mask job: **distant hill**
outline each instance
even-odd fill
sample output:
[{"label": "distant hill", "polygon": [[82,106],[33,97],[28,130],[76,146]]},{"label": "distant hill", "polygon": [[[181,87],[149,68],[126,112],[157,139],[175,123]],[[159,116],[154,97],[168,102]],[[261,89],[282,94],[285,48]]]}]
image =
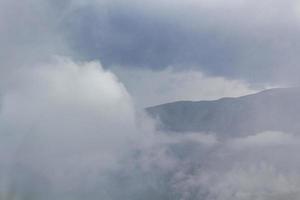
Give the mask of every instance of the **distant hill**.
[{"label": "distant hill", "polygon": [[159,128],[169,131],[176,132],[213,132],[220,136],[225,138],[240,135],[248,135],[259,132],[272,130],[296,133],[300,131],[300,88],[281,88],[266,90],[255,94],[234,98],[224,98],[212,101],[181,101],[159,105],[157,106],[146,108],[147,112],[154,118],[160,121]]}]

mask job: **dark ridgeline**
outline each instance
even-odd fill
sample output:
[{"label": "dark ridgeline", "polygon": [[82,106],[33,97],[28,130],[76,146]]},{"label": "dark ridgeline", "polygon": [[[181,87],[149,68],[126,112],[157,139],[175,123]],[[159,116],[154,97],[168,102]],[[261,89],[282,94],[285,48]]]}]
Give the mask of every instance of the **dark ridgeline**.
[{"label": "dark ridgeline", "polygon": [[169,103],[147,108],[146,109],[150,116],[160,121],[159,122],[158,128],[168,131],[175,132],[214,132],[220,137],[224,138],[241,135],[248,135],[263,131],[281,131],[295,133],[300,133],[300,88],[281,88],[279,89],[272,89],[263,91],[256,94],[249,95],[236,98],[224,98],[213,101],[199,101],[195,102],[191,101],[181,101]]}]

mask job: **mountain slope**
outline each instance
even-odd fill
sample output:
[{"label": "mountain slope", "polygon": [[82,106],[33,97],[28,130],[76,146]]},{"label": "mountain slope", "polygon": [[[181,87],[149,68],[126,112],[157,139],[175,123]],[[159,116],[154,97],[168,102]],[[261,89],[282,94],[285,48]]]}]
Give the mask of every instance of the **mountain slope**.
[{"label": "mountain slope", "polygon": [[152,107],[146,108],[147,112],[154,118],[160,121],[159,128],[169,131],[176,132],[213,132],[222,137],[228,137],[238,135],[247,135],[258,132],[271,130],[275,131],[294,132],[292,133],[300,132],[300,88],[283,88],[279,89],[273,89],[267,90],[254,94],[236,98],[224,98],[213,101],[200,101],[196,102],[188,101],[182,101],[164,104]]}]

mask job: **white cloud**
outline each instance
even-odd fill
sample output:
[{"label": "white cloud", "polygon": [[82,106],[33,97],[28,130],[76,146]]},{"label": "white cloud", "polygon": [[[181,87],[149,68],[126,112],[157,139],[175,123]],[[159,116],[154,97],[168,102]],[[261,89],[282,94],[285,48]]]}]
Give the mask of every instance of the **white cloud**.
[{"label": "white cloud", "polygon": [[299,175],[291,173],[290,174],[281,172],[272,166],[268,166],[267,164],[254,165],[250,164],[248,167],[234,167],[229,171],[222,174],[218,174],[216,178],[216,182],[212,183],[214,186],[210,188],[211,194],[210,199],[225,200],[239,200],[262,199],[266,200],[277,199],[298,199],[300,196],[299,185],[300,187]]},{"label": "white cloud", "polygon": [[[276,132],[265,132],[243,138],[235,138],[220,142],[216,136],[198,133],[185,133],[178,135],[156,133],[149,119],[136,115],[133,100],[141,107],[178,100],[207,100],[230,96],[239,96],[256,92],[249,84],[241,80],[234,80],[206,75],[198,71],[176,71],[170,68],[161,71],[113,69],[123,83],[111,72],[104,70],[98,62],[75,62],[68,58],[58,58],[47,60],[54,54],[66,54],[70,51],[64,39],[66,30],[60,27],[65,13],[55,12],[57,8],[49,1],[28,0],[19,2],[0,0],[0,22],[1,40],[0,84],[0,199],[100,199],[147,199],[163,199],[167,196],[173,199],[203,199],[208,200],[299,199],[300,178],[299,137],[291,134]],[[166,19],[156,18],[166,22],[180,20],[179,26],[191,26],[186,31],[198,32],[206,24],[193,19],[200,19],[198,6],[203,6],[210,11],[206,18],[215,21],[208,24],[212,30],[225,28],[221,35],[236,35],[250,43],[254,40],[261,44],[278,25],[277,20],[283,25],[286,21],[293,22],[293,12],[289,13],[286,19],[281,20],[282,12],[290,9],[291,3],[282,7],[284,11],[273,9],[282,4],[278,1],[275,7],[268,8],[269,1],[264,5],[248,2],[251,9],[242,1],[172,1],[167,0],[154,2],[146,1],[151,7],[145,8],[145,2],[132,1],[141,5],[141,12],[147,11],[151,15],[159,8]],[[280,29],[278,36],[274,33],[275,47],[283,47],[277,40],[283,35]],[[86,1],[75,1],[74,6],[87,6]],[[247,32],[267,27],[272,27],[264,32]],[[137,126],[135,121],[139,121],[145,125]],[[241,55],[249,57],[248,51]],[[173,11],[177,15],[170,15]]]},{"label": "white cloud", "polygon": [[224,97],[234,97],[241,96],[257,92],[257,90],[253,89],[248,83],[241,80],[232,80],[221,77],[208,76],[197,70],[191,70],[177,71],[171,68],[166,69],[161,71],[129,69],[113,68],[112,70],[118,75],[138,104],[142,106],[148,106],[165,103],[182,100],[191,100],[195,101],[200,100],[212,100]]},{"label": "white cloud", "polygon": [[283,133],[284,132],[267,131],[269,132],[265,132],[259,133],[255,135],[251,135],[244,138],[238,138],[233,140],[229,145],[235,148],[247,148],[270,146],[276,146],[293,144],[296,140],[297,138],[291,134]]},{"label": "white cloud", "polygon": [[58,188],[66,184],[70,187],[79,187],[83,174],[91,178],[100,173],[102,169],[111,169],[115,168],[120,156],[127,153],[132,143],[139,138],[136,130],[135,119],[135,111],[129,95],[124,87],[111,72],[103,70],[101,65],[97,62],[83,63],[78,64],[67,58],[58,58],[47,64],[42,63],[34,67],[30,68],[15,76],[16,84],[12,87],[2,91],[2,98],[0,114],[0,130],[1,136],[0,155],[1,159],[0,166],[9,165],[14,174],[14,163],[30,169],[47,177]]},{"label": "white cloud", "polygon": [[[226,140],[219,140],[216,135],[201,133],[161,133],[154,130],[152,122],[143,115],[137,115],[130,95],[114,74],[104,70],[98,62],[77,63],[67,58],[58,57],[49,62],[36,64],[23,71],[17,70],[11,78],[17,81],[12,85],[1,88],[2,96],[0,115],[0,155],[1,159],[0,166],[0,196],[6,199],[12,190],[21,195],[32,190],[26,185],[32,185],[35,193],[41,192],[42,196],[33,196],[32,199],[44,199],[48,196],[60,199],[66,197],[74,199],[88,193],[90,199],[98,198],[117,199],[122,196],[128,199],[141,197],[163,199],[166,195],[185,200],[193,199],[218,200],[234,199],[241,200],[286,198],[296,200],[299,196],[299,172],[300,162],[298,158],[299,138],[291,134],[269,131],[242,138],[230,138]],[[141,84],[154,79],[153,84],[160,88],[158,81],[162,82],[165,88],[171,87],[171,92],[166,90],[169,95],[177,96],[176,91],[182,92],[181,95],[187,95],[184,90],[177,90],[175,85],[183,82],[186,88],[193,86],[199,81],[199,86],[215,87],[212,94],[219,94],[215,91],[225,91],[220,87],[228,87],[227,94],[237,94],[231,88],[239,88],[239,94],[250,90],[238,81],[232,81],[214,77],[206,77],[200,74],[167,71],[157,76],[152,75],[147,79],[141,75],[142,81],[134,81]],[[45,180],[45,185],[38,186],[41,180]],[[137,127],[136,121],[142,124]],[[118,185],[121,181],[122,188]]]}]

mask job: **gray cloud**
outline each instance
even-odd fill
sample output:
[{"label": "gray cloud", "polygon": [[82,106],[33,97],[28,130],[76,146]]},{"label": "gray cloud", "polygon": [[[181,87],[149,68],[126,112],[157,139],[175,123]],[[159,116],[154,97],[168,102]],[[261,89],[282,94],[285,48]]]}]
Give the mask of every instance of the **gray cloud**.
[{"label": "gray cloud", "polygon": [[[118,163],[121,156],[125,155],[140,137],[136,129],[135,120],[135,112],[129,95],[123,86],[112,73],[103,70],[97,62],[77,64],[66,58],[58,58],[50,63],[42,63],[34,68],[26,69],[18,78],[17,85],[2,92],[2,100],[0,114],[0,131],[1,135],[0,156],[0,176],[3,181],[0,193],[0,197],[4,199],[26,199],[28,194],[33,199],[45,199],[50,198],[61,199],[65,196],[79,198],[84,180],[86,187],[93,188],[96,180],[101,178],[106,170],[111,170],[119,167]],[[80,189],[79,193],[75,192]]]},{"label": "gray cloud", "polygon": [[79,49],[79,53],[86,58],[100,58],[105,66],[118,65],[126,66],[145,67],[153,69],[160,69],[170,66],[182,66],[186,68],[195,67],[209,73],[223,76],[244,78],[252,82],[258,81],[263,82],[283,82],[293,83],[298,82],[298,78],[293,76],[298,70],[298,39],[299,29],[298,25],[299,19],[299,6],[297,1],[266,1],[262,2],[254,1],[226,1],[221,0],[209,1],[204,0],[198,1],[146,1],[140,2],[133,0],[129,1],[115,1],[108,3],[104,1],[92,1],[84,6],[78,7],[66,17],[66,25],[71,33],[71,42],[74,48]]},{"label": "gray cloud", "polygon": [[[210,133],[184,133],[177,135],[158,132],[154,129],[153,122],[142,114],[137,113],[131,96],[124,85],[112,72],[104,70],[98,62],[81,62],[77,60],[101,59],[107,69],[115,66],[151,68],[141,72],[141,77],[151,74],[164,84],[156,88],[173,86],[161,81],[166,75],[180,84],[182,78],[188,76],[184,90],[171,90],[168,95],[183,98],[192,96],[186,90],[199,81],[212,85],[225,85],[228,90],[224,95],[246,93],[253,88],[239,79],[270,81],[274,80],[297,81],[290,75],[298,71],[297,44],[299,9],[296,1],[223,1],[219,0],[183,1],[96,1],[50,1],[26,0],[21,2],[0,0],[1,61],[0,68],[0,198],[10,200],[43,199],[106,199],[110,200],[169,199],[203,199],[207,200],[246,199],[299,199],[299,137],[294,133],[280,133],[276,132],[256,133],[247,137],[230,138],[225,141]],[[152,73],[152,69],[163,69],[169,66],[182,71],[165,75],[166,70]],[[220,75],[201,78],[198,68],[208,74]],[[153,93],[151,102],[165,100],[161,96],[156,99]],[[71,58],[59,57],[55,55],[71,55]],[[237,84],[240,92],[232,93]],[[181,67],[194,69],[187,72]],[[236,81],[228,77],[240,77]]]},{"label": "gray cloud", "polygon": [[126,83],[126,86],[129,92],[133,97],[138,107],[148,107],[154,105],[183,100],[213,100],[225,97],[236,97],[254,93],[264,88],[252,88],[250,83],[240,80],[234,80],[216,76],[209,76],[204,74],[197,70],[189,69],[191,70],[177,70],[173,68],[167,68],[163,70],[158,70],[129,68],[125,69],[121,67],[114,67],[110,69],[119,77],[122,82]]},{"label": "gray cloud", "polygon": [[299,7],[298,2],[292,0],[286,1],[266,1],[262,2],[244,1],[227,1],[219,0],[209,1],[205,0],[197,1],[190,0],[186,1],[138,1],[134,0],[120,1],[95,0],[83,1],[78,0],[46,1],[27,0],[20,3],[10,2],[2,0],[1,25],[2,35],[1,39],[2,71],[5,65],[7,70],[17,62],[21,63],[30,62],[38,58],[43,59],[52,54],[70,55],[75,59],[89,60],[100,59],[105,68],[117,65],[126,68],[131,67],[161,70],[171,66],[181,69],[193,68],[202,71],[207,74],[247,80],[253,84],[263,83],[272,84],[298,84],[298,62],[298,35]]},{"label": "gray cloud", "polygon": [[[197,133],[193,139],[189,142],[183,138],[167,143],[162,140],[156,143],[152,150],[147,150],[153,153],[144,153],[144,160],[150,160],[147,164],[148,168],[143,169],[149,172],[159,168],[156,178],[162,181],[159,177],[167,177],[164,183],[169,186],[167,192],[173,195],[172,199],[203,199],[207,200],[218,199],[218,200],[241,199],[283,199],[281,198],[295,199],[299,199],[299,170],[298,172],[299,161],[295,152],[299,143],[299,137],[292,134],[273,132],[266,132],[264,133],[259,133],[249,138],[232,138],[227,141],[223,141],[216,138],[212,142],[208,143],[203,140],[203,135]],[[189,134],[182,137],[189,137]],[[197,137],[202,139],[196,140]],[[243,142],[237,143],[238,140]]]}]

